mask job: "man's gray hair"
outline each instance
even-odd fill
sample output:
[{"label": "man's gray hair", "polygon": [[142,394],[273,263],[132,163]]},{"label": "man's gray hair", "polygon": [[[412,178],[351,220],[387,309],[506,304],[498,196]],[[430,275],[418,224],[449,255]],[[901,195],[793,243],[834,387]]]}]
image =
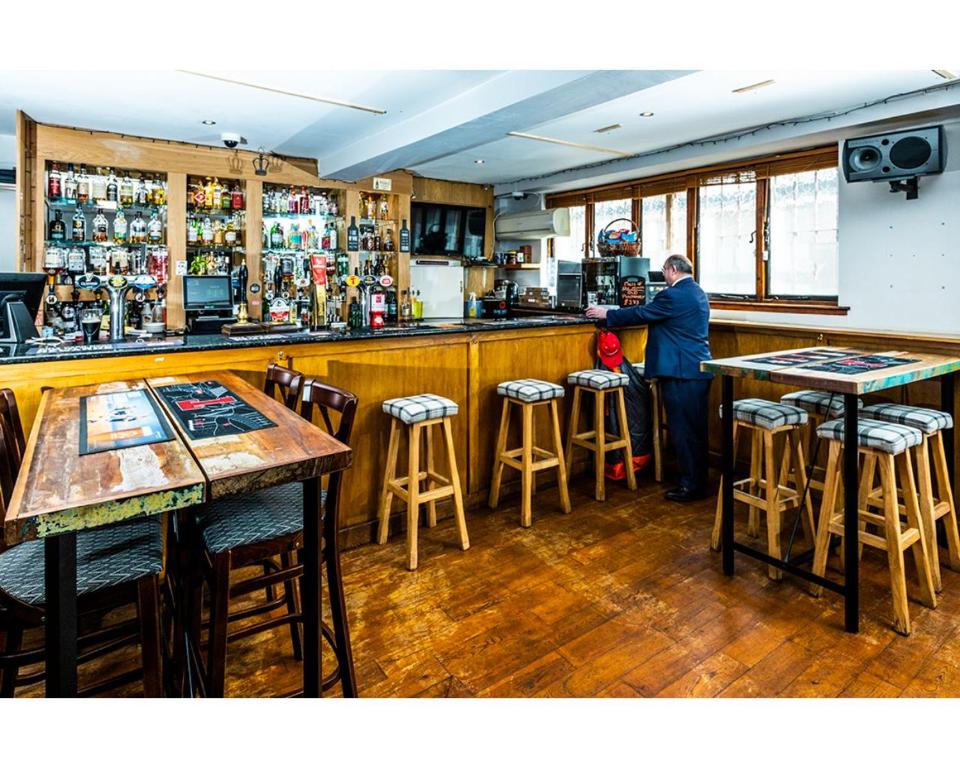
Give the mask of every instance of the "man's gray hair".
[{"label": "man's gray hair", "polygon": [[673,268],[682,273],[687,274],[693,274],[693,268],[692,264],[685,256],[677,254],[669,255],[664,263],[664,269],[669,268]]}]

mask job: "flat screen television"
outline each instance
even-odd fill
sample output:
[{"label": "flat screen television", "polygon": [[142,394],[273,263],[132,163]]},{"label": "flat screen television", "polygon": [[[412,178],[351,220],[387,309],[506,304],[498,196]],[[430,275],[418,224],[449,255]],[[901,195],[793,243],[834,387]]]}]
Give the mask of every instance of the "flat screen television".
[{"label": "flat screen television", "polygon": [[484,255],[486,212],[485,208],[478,208],[432,203],[415,203],[411,205],[411,224],[412,250],[414,255],[460,257],[471,259],[481,259]]}]

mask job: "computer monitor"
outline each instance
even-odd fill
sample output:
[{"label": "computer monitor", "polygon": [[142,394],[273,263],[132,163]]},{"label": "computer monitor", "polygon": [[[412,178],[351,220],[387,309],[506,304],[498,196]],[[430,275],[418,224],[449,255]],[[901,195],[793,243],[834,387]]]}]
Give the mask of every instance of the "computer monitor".
[{"label": "computer monitor", "polygon": [[232,281],[229,275],[222,276],[184,276],[183,282],[184,310],[197,312],[208,311],[230,311],[233,307],[233,296]]},{"label": "computer monitor", "polygon": [[46,273],[0,273],[0,341],[18,343],[37,335],[34,323],[42,300],[47,280]]}]

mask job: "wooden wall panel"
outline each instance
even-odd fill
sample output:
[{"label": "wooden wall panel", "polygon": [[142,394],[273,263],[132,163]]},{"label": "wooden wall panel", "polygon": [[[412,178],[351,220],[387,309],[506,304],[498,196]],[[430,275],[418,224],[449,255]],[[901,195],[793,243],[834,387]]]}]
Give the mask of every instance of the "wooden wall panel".
[{"label": "wooden wall panel", "polygon": [[16,178],[16,212],[18,227],[16,270],[21,271],[33,271],[37,270],[36,243],[34,235],[34,198],[35,194],[34,179],[36,156],[36,123],[25,113],[18,110],[16,114],[16,135],[17,149]]}]

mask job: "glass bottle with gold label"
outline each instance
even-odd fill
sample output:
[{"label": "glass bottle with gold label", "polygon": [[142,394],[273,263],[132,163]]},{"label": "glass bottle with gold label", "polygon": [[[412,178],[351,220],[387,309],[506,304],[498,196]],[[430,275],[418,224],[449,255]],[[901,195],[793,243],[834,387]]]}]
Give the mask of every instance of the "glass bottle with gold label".
[{"label": "glass bottle with gold label", "polygon": [[224,243],[224,233],[223,222],[218,219],[213,222],[213,244],[221,247]]},{"label": "glass bottle with gold label", "polygon": [[119,198],[120,205],[128,207],[132,206],[134,202],[134,187],[133,180],[126,174],[120,183]]},{"label": "glass bottle with gold label", "polygon": [[114,231],[114,242],[118,244],[122,244],[126,243],[128,235],[128,224],[123,209],[121,208],[118,210],[113,223]]},{"label": "glass bottle with gold label", "polygon": [[212,209],[214,200],[214,183],[212,177],[206,177],[206,182],[204,186],[204,207],[208,210]]},{"label": "glass bottle with gold label", "polygon": [[223,189],[218,179],[214,179],[212,187],[212,208],[218,210],[222,210],[222,197]]},{"label": "glass bottle with gold label", "polygon": [[154,185],[152,199],[153,204],[159,206],[166,204],[166,187],[161,179],[158,178],[154,180]]},{"label": "glass bottle with gold label", "polygon": [[108,242],[108,220],[99,208],[93,222],[92,240],[96,242]]},{"label": "glass bottle with gold label", "polygon": [[81,204],[85,203],[90,199],[91,189],[89,176],[87,175],[85,165],[81,165],[80,172],[77,178],[77,201]]}]

